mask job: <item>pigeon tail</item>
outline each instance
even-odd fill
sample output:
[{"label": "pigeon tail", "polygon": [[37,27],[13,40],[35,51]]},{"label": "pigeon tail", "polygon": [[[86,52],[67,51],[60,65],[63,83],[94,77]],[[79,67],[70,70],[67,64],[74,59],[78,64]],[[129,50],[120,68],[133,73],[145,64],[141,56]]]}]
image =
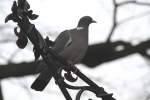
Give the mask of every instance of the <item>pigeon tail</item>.
[{"label": "pigeon tail", "polygon": [[31,88],[37,91],[41,91],[45,89],[45,88],[48,84],[50,81],[52,77],[52,73],[50,72],[48,68],[45,68],[45,70],[43,70],[33,83],[32,82]]},{"label": "pigeon tail", "polygon": [[43,91],[49,82],[50,81],[45,82],[47,81],[37,78],[31,86],[31,88],[37,91]]}]

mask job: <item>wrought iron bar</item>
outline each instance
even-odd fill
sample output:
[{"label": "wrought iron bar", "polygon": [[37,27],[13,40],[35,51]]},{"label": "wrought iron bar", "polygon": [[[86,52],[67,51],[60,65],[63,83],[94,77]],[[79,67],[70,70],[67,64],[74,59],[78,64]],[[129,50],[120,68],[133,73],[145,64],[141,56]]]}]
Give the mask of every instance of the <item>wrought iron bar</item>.
[{"label": "wrought iron bar", "polygon": [[[24,49],[28,42],[28,38],[30,40],[34,47],[35,60],[36,60],[41,56],[47,65],[53,76],[56,82],[63,94],[66,99],[67,100],[72,100],[72,99],[68,91],[67,92],[67,88],[70,89],[75,89],[79,90],[79,91],[76,97],[76,100],[80,100],[81,94],[86,90],[90,91],[96,94],[96,96],[102,98],[102,100],[115,100],[112,96],[112,94],[108,94],[105,90],[104,92],[104,88],[100,87],[95,83],[92,81],[87,77],[78,69],[73,65],[68,64],[62,57],[53,50],[51,48],[46,41],[41,35],[39,31],[35,28],[35,25],[30,23],[30,20],[34,20],[39,16],[35,14],[34,15],[32,10],[28,10],[30,9],[30,7],[29,3],[25,0],[18,0],[18,2],[14,1],[12,8],[11,7],[12,13],[7,16],[5,20],[5,22],[9,22],[7,21],[11,20],[17,23],[20,29],[20,32],[17,32],[17,28],[14,29],[15,34],[18,38],[17,42],[15,43],[19,46],[17,47]],[[89,85],[87,86],[73,86],[68,84],[63,80],[65,79],[63,75],[61,74],[62,70],[66,71],[66,72],[71,74],[72,71],[75,74],[85,82]],[[67,80],[71,82],[76,81],[76,79],[74,80]],[[61,67],[63,66],[70,66],[68,67]]]}]

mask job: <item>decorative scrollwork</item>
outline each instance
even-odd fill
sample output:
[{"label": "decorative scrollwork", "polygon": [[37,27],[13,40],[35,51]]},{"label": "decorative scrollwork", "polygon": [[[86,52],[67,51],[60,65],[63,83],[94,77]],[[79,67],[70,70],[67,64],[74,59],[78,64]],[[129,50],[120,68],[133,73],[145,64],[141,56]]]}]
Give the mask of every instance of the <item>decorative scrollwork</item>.
[{"label": "decorative scrollwork", "polygon": [[76,82],[78,78],[79,77],[74,78],[70,70],[69,72],[65,73],[64,78],[65,76],[65,79],[71,82]]},{"label": "decorative scrollwork", "polygon": [[15,27],[14,30],[15,35],[18,37],[18,41],[17,39],[16,43],[19,48],[24,49],[26,46],[28,42],[27,36],[24,34],[24,31],[20,30],[20,32],[17,32],[17,27]]},{"label": "decorative scrollwork", "polygon": [[77,93],[76,98],[75,100],[80,100],[81,96],[83,93],[83,92],[87,90],[90,91],[88,88],[83,88],[85,89],[82,89]]},{"label": "decorative scrollwork", "polygon": [[[112,94],[108,94],[108,93],[104,91],[104,88],[100,87],[92,81],[82,73],[81,73],[79,69],[72,65],[67,63],[65,59],[64,59],[58,54],[53,50],[51,48],[52,45],[54,45],[54,42],[49,40],[49,38],[44,39],[35,27],[35,25],[30,23],[30,20],[34,20],[39,16],[35,14],[34,15],[32,10],[28,10],[30,9],[30,7],[29,3],[25,0],[18,0],[18,2],[14,1],[11,9],[12,13],[7,16],[5,20],[5,22],[8,22],[10,20],[17,22],[19,29],[20,27],[20,32],[17,32],[17,28],[14,28],[14,32],[18,39],[16,43],[17,44],[19,48],[25,48],[28,42],[29,39],[33,45],[34,49],[33,49],[35,56],[35,60],[36,60],[41,56],[49,68],[52,72],[52,74],[57,84],[67,100],[72,100],[72,99],[67,89],[79,90],[78,94],[77,92],[76,100],[80,100],[80,98],[83,92],[87,90],[92,92],[96,94],[97,97],[102,98],[102,100],[115,100],[112,96]],[[68,84],[64,81],[65,79],[70,82],[76,82],[78,78],[82,79],[84,82],[88,84],[88,86],[73,86]],[[58,64],[61,64],[57,67],[54,67],[54,62],[58,62]],[[64,76],[61,75],[62,71],[63,69],[66,73],[65,72]],[[77,77],[75,79],[73,76],[74,73]],[[61,67],[63,66],[68,66],[66,67]]]}]

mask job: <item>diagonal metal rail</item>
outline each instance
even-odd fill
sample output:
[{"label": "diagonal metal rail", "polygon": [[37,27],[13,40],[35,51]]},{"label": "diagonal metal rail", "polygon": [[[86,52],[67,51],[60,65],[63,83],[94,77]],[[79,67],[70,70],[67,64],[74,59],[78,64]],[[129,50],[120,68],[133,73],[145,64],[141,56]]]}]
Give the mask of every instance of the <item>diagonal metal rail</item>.
[{"label": "diagonal metal rail", "polygon": [[[15,0],[14,2],[11,9],[12,13],[7,16],[5,20],[5,22],[9,22],[7,21],[11,20],[17,23],[18,27],[20,28],[20,32],[17,32],[17,27],[14,28],[15,35],[19,38],[18,39],[16,43],[18,47],[22,49],[25,48],[28,42],[28,40],[30,40],[34,47],[34,52],[36,61],[41,56],[47,65],[53,76],[56,82],[63,94],[66,99],[67,100],[72,100],[72,98],[67,89],[77,89],[80,91],[77,93],[76,100],[80,100],[81,94],[86,90],[90,91],[96,94],[96,96],[102,98],[102,100],[117,100],[112,97],[112,94],[110,94],[105,91],[104,92],[104,88],[100,87],[95,83],[87,77],[78,69],[74,66],[69,64],[59,55],[53,50],[51,48],[48,42],[42,37],[40,33],[35,27],[35,25],[30,23],[30,20],[34,20],[39,16],[35,14],[34,15],[32,10],[30,10],[30,6],[28,2],[25,0],[19,0],[16,2]],[[80,78],[86,83],[89,85],[87,86],[73,86],[68,84],[63,80],[65,80],[65,76],[62,75],[62,70],[66,71],[68,73],[72,72],[78,76]],[[66,79],[68,81],[72,82],[72,80]],[[68,67],[61,67],[63,66],[70,66]],[[76,81],[75,79],[74,81]]]}]

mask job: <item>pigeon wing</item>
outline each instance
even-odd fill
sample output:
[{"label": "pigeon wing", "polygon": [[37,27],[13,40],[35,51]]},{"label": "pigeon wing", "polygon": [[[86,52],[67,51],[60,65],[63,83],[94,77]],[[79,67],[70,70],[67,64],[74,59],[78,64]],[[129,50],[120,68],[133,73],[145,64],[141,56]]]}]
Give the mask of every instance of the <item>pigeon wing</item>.
[{"label": "pigeon wing", "polygon": [[61,33],[60,34],[56,39],[55,41],[55,45],[53,47],[54,50],[59,53],[63,51],[64,49],[65,48],[69,46],[72,42],[72,40],[71,35],[70,35],[68,30],[67,30],[65,31],[64,31]]}]

